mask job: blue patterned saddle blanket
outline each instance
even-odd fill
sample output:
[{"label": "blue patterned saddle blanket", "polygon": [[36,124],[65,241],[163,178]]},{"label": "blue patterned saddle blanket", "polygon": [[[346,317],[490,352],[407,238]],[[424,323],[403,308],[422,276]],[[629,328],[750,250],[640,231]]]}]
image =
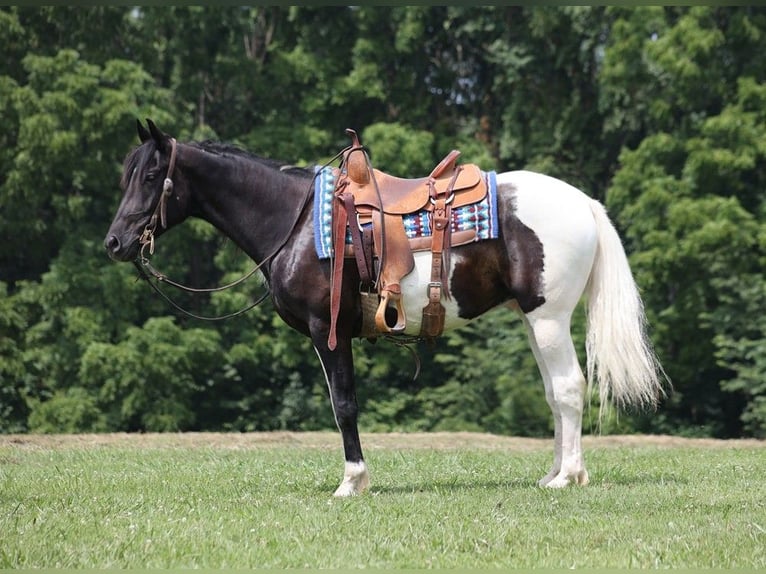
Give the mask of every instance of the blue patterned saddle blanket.
[{"label": "blue patterned saddle blanket", "polygon": [[[498,238],[496,171],[481,172],[486,181],[488,190],[487,195],[481,202],[453,209],[451,232],[475,230],[475,241]],[[315,170],[314,209],[314,234],[316,253],[321,260],[332,256],[332,204],[335,179],[332,167],[316,166]],[[431,214],[428,210],[402,216],[407,239],[431,236]],[[347,244],[351,244],[351,237],[348,233],[346,239]]]}]

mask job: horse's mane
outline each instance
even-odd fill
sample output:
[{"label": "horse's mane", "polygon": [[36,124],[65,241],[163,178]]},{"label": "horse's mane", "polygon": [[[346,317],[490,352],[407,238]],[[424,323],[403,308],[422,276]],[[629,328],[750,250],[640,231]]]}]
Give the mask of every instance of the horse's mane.
[{"label": "horse's mane", "polygon": [[[189,142],[188,144],[209,153],[223,156],[243,158],[249,161],[254,161],[273,170],[292,175],[301,176],[313,176],[312,168],[295,166],[283,161],[259,156],[233,144],[210,140],[199,142]],[[153,156],[156,149],[154,145],[140,145],[129,152],[124,162],[124,168],[120,183],[122,189],[126,189],[134,172],[142,172]]]},{"label": "horse's mane", "polygon": [[259,163],[271,169],[296,175],[313,175],[313,171],[309,168],[292,165],[283,161],[257,155],[238,146],[233,144],[212,140],[205,140],[200,142],[190,142],[190,144],[209,153],[224,156],[240,157],[252,161]]}]

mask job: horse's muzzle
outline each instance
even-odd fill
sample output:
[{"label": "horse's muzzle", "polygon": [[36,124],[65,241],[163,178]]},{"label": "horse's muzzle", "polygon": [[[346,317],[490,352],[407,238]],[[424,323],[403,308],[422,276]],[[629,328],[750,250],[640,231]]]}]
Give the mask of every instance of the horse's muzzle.
[{"label": "horse's muzzle", "polygon": [[109,234],[105,239],[104,244],[106,250],[110,258],[116,261],[128,261],[134,259],[138,253],[138,245],[136,241],[127,246],[124,245],[120,238],[113,234]]}]

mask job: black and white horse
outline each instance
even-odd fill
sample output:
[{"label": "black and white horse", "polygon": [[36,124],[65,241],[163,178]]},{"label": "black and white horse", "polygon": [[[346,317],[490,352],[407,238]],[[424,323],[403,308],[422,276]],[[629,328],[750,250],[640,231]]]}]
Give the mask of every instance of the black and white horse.
[{"label": "black and white horse", "polygon": [[[646,336],[643,307],[622,244],[602,205],[563,181],[528,171],[510,171],[496,174],[498,237],[452,248],[446,328],[457,328],[499,305],[518,311],[527,329],[530,344],[540,370],[555,424],[553,464],[539,485],[554,487],[588,483],[581,442],[582,415],[587,385],[569,332],[572,313],[582,296],[587,297],[587,382],[598,385],[603,404],[609,399],[617,405],[653,406],[663,391],[664,375]],[[330,322],[330,263],[316,256],[312,208],[314,170],[280,169],[283,165],[225,145],[209,143],[178,143],[149,122],[148,130],[139,124],[140,145],[126,157],[121,184],[125,194],[105,239],[106,250],[114,260],[131,261],[160,234],[192,216],[211,222],[262,267],[277,312],[288,325],[310,337],[325,373],[337,425],[341,433],[345,455],[344,476],[334,495],[345,496],[361,493],[370,483],[356,424],[358,415],[351,341],[362,329],[358,274],[350,264],[344,272],[335,350],[328,349]],[[430,252],[415,253],[415,268],[401,283],[408,322],[405,334],[418,336],[420,311],[428,303],[426,286],[430,279]]]}]

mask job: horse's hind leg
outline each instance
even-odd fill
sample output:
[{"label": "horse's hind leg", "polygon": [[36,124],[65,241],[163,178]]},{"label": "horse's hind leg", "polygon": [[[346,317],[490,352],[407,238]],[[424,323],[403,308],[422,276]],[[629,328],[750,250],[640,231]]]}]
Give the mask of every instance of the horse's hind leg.
[{"label": "horse's hind leg", "polygon": [[588,474],[585,468],[581,445],[582,416],[585,390],[585,380],[579,364],[571,337],[569,316],[547,317],[542,308],[525,316],[531,346],[544,381],[546,398],[554,416],[554,460],[550,472],[538,482],[541,486],[556,487],[563,487],[573,483],[584,485],[588,483]]},{"label": "horse's hind leg", "polygon": [[545,395],[548,404],[552,412],[554,424],[554,460],[551,468],[547,475],[538,481],[539,486],[545,486],[554,478],[559,474],[561,467],[561,454],[562,450],[561,437],[561,415],[558,405],[554,399],[551,377],[548,371],[542,354],[538,346],[531,326],[527,318],[522,315],[523,320],[527,329],[530,346],[535,358],[544,383]]},{"label": "horse's hind leg", "polygon": [[335,420],[342,437],[345,457],[344,478],[333,496],[344,497],[359,494],[369,486],[369,475],[367,466],[363,458],[357,423],[358,407],[355,389],[352,352],[350,340],[339,337],[337,347],[334,351],[330,351],[323,345],[315,344],[315,349],[322,365],[329,390]]}]

